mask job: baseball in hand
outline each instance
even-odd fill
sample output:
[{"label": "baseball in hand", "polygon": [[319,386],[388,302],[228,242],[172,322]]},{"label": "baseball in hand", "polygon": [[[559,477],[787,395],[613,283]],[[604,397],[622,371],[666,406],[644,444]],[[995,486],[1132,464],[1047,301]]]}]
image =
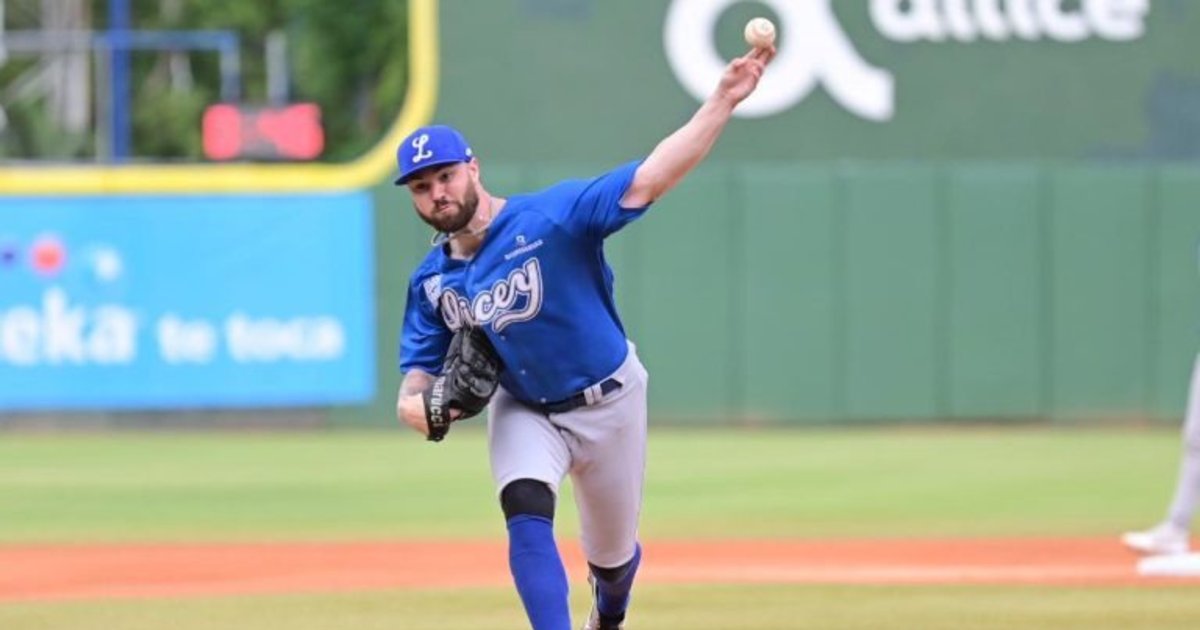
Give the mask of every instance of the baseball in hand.
[{"label": "baseball in hand", "polygon": [[744,35],[746,43],[755,48],[765,48],[774,44],[776,32],[774,24],[769,19],[761,17],[756,17],[747,22],[744,31]]}]

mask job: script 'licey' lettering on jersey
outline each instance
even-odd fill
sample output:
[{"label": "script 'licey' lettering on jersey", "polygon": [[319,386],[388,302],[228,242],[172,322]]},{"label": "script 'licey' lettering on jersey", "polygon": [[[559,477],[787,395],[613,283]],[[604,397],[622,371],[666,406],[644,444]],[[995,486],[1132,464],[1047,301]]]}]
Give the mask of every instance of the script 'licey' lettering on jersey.
[{"label": "script 'licey' lettering on jersey", "polygon": [[491,287],[480,292],[470,300],[452,289],[444,290],[437,301],[441,309],[444,321],[451,330],[456,330],[465,325],[489,325],[494,332],[499,333],[512,323],[533,319],[539,312],[543,302],[543,286],[538,258],[534,257],[528,259],[524,265],[511,271],[508,277],[499,280]]},{"label": "script 'licey' lettering on jersey", "polygon": [[643,214],[646,208],[624,209],[619,204],[640,162],[631,162],[590,180],[569,180],[536,193],[511,197],[489,228],[480,248],[470,260],[451,259],[444,246],[433,249],[417,268],[410,281],[400,346],[400,368],[438,374],[453,331],[467,325],[481,325],[506,363],[501,384],[518,399],[533,403],[562,400],[610,375],[624,360],[628,351],[625,333],[614,304],[612,272],[603,255],[603,239]]}]

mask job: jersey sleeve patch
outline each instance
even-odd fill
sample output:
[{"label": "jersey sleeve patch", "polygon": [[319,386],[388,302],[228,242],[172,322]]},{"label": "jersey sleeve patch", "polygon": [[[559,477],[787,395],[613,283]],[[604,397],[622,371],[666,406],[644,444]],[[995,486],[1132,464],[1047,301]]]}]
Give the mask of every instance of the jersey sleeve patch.
[{"label": "jersey sleeve patch", "polygon": [[431,307],[436,309],[442,293],[442,277],[440,273],[427,279],[423,283],[423,289]]},{"label": "jersey sleeve patch", "polygon": [[438,301],[443,293],[441,274],[436,274],[422,281],[410,283],[407,295],[403,322],[400,336],[399,359],[400,370],[405,373],[414,368],[433,375],[440,374],[444,357],[452,334],[441,317]]}]

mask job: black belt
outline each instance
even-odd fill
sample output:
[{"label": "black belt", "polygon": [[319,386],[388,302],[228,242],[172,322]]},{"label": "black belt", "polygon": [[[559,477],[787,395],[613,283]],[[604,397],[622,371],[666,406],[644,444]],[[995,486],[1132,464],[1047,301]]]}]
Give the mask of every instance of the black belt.
[{"label": "black belt", "polygon": [[[539,407],[544,413],[565,413],[584,406],[588,404],[585,391],[581,391],[563,400],[541,404]],[[602,397],[621,388],[622,384],[617,380],[613,378],[609,378],[599,384],[599,387]]]}]

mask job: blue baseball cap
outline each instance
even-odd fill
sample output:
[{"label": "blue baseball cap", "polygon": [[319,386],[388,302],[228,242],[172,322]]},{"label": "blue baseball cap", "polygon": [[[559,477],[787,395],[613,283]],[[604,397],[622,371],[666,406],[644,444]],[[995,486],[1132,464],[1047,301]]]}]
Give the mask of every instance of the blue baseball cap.
[{"label": "blue baseball cap", "polygon": [[473,153],[463,135],[448,125],[432,125],[419,128],[406,137],[398,147],[397,156],[399,175],[394,184],[403,185],[416,173],[426,168],[459,162],[470,162],[473,158]]}]

